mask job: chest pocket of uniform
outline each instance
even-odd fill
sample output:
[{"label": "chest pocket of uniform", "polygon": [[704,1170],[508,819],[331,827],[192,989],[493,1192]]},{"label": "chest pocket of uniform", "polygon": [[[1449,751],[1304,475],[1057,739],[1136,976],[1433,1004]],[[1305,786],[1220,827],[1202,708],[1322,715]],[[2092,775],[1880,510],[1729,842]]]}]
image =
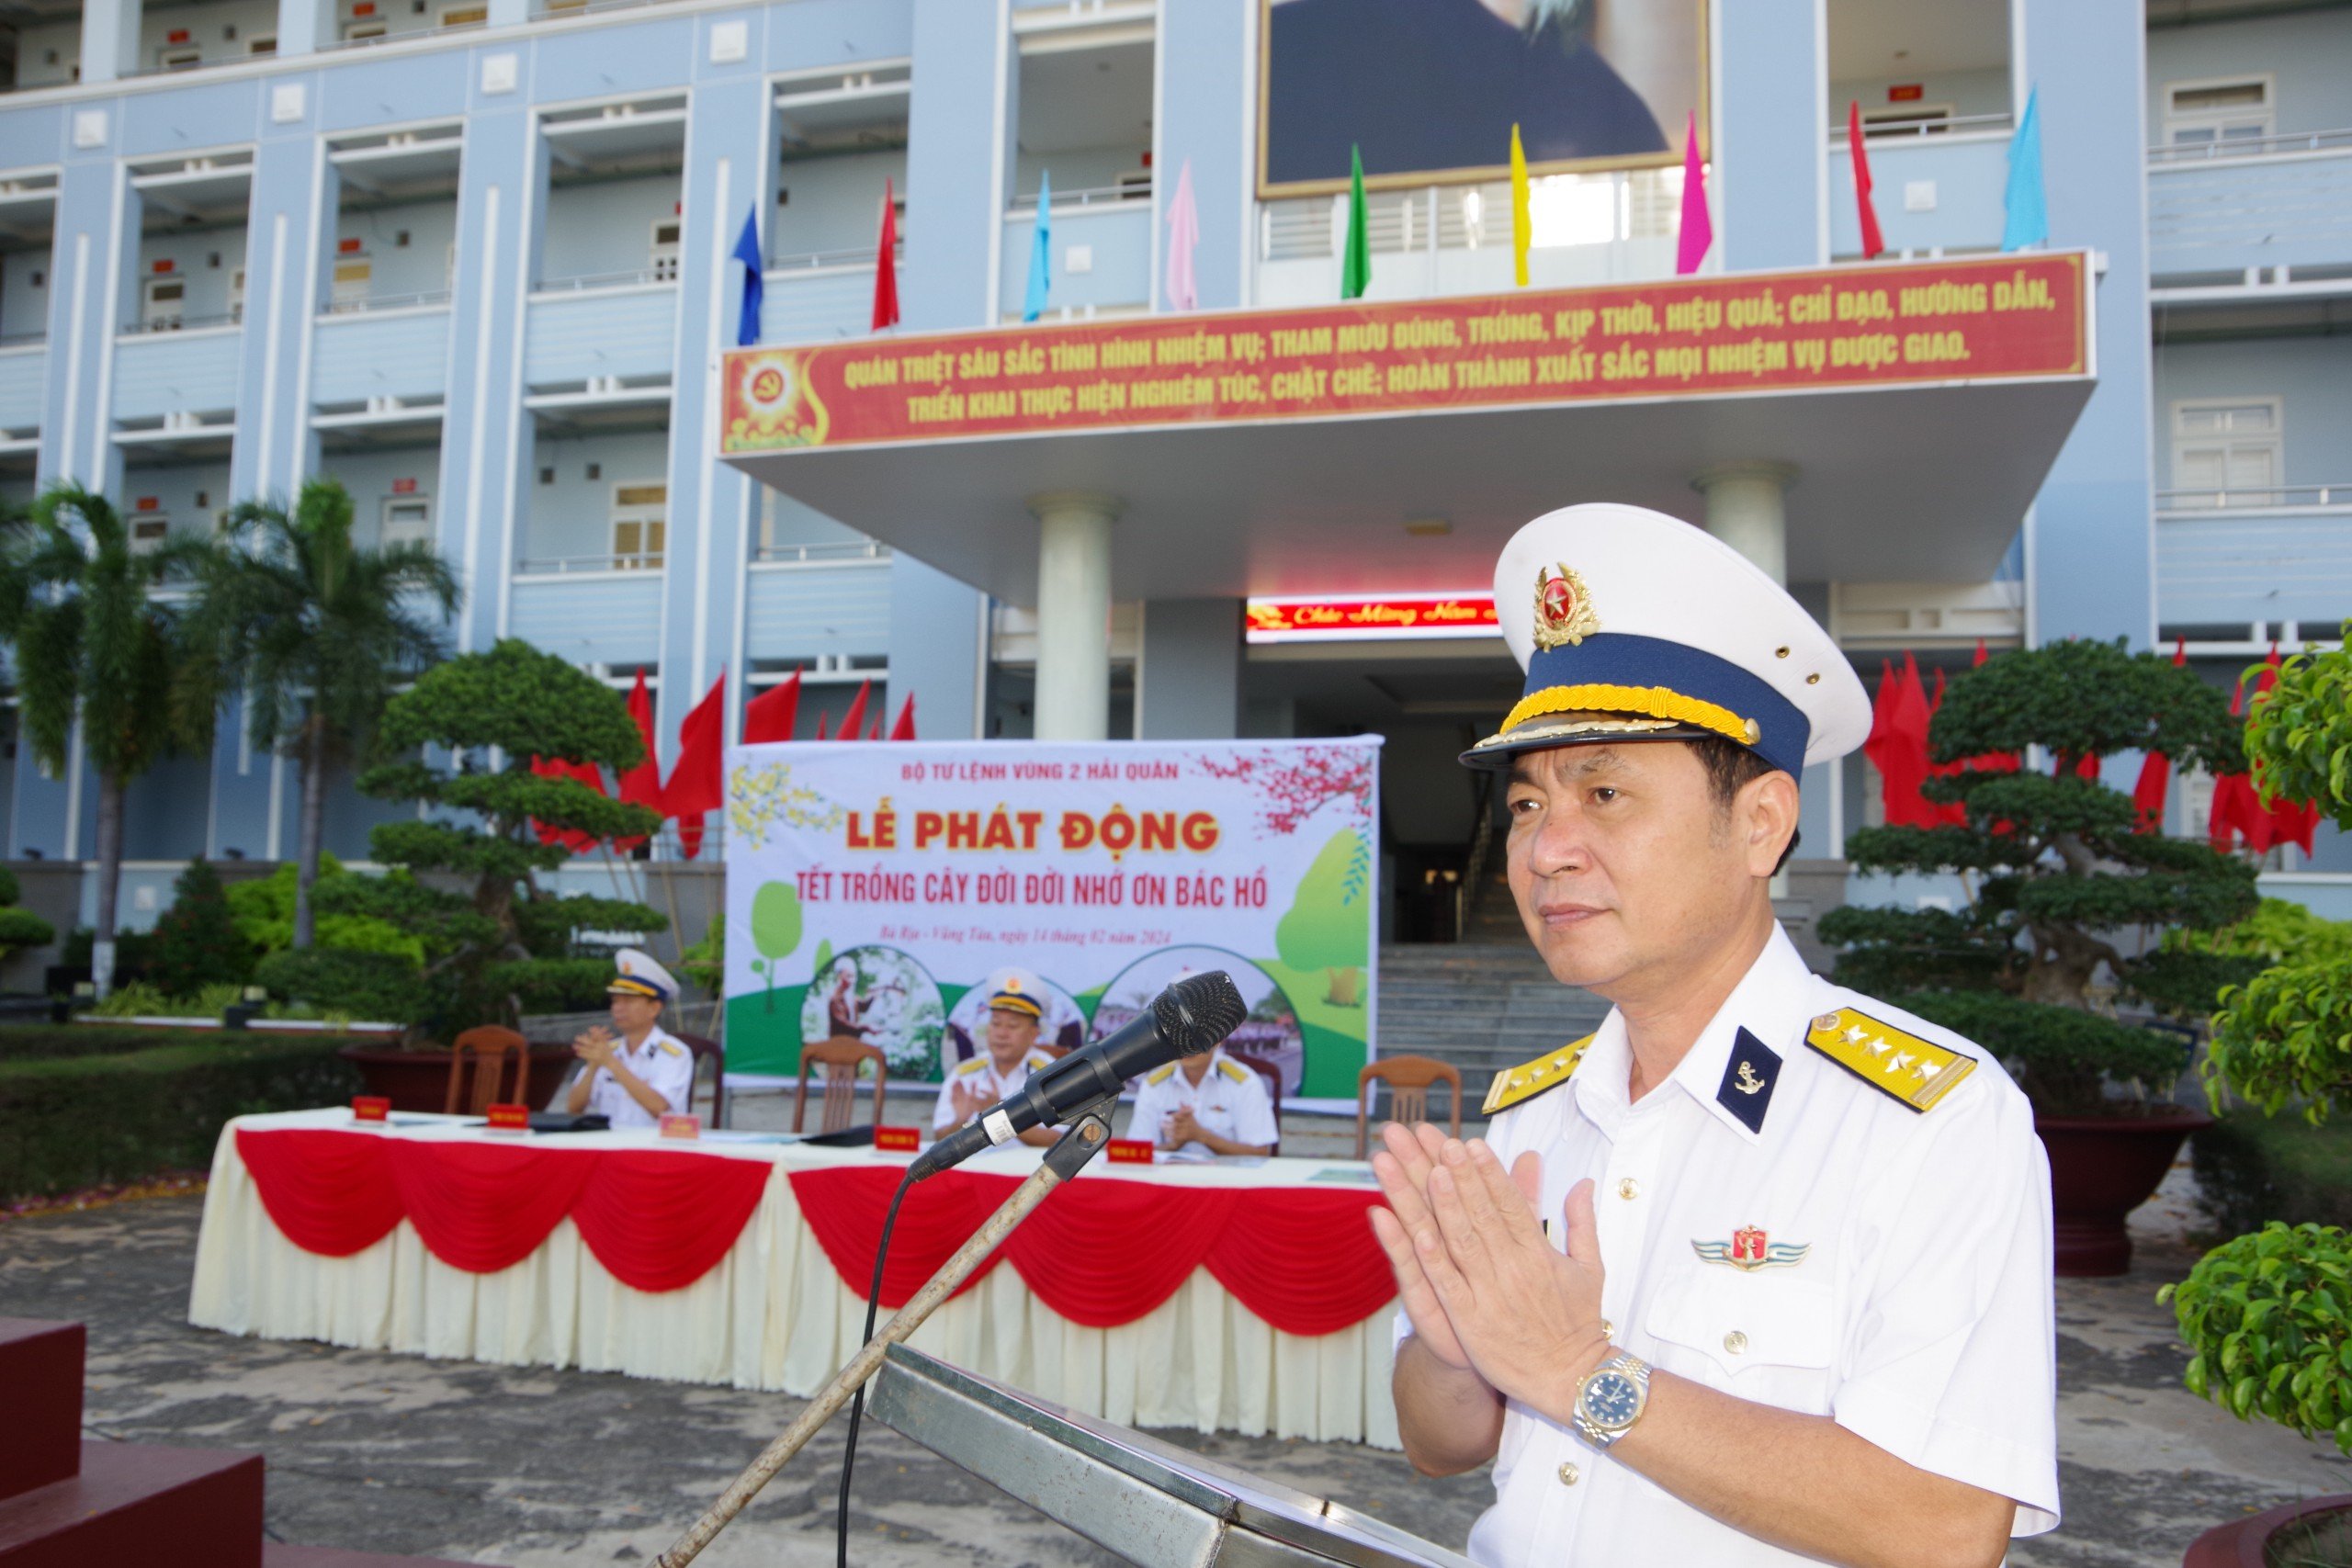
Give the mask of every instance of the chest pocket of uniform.
[{"label": "chest pocket of uniform", "polygon": [[1713,1268],[1702,1269],[1661,1290],[1650,1308],[1647,1327],[1655,1337],[1705,1356],[1725,1380],[1754,1368],[1826,1370],[1836,1347],[1832,1292],[1828,1284],[1765,1272],[1749,1273]]}]

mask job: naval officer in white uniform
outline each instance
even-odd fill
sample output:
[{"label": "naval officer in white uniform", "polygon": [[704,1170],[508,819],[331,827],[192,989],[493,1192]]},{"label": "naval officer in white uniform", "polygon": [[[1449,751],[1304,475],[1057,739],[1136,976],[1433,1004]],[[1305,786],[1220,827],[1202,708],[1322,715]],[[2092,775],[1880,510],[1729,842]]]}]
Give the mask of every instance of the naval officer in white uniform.
[{"label": "naval officer in white uniform", "polygon": [[2009,1540],[2058,1524],[2049,1170],[2025,1099],[1988,1054],[1944,1029],[1812,976],[1773,916],[1769,882],[1794,843],[1801,769],[1852,750],[1870,728],[1870,703],[1834,641],[1766,574],[1696,527],[1629,506],[1587,504],[1538,518],[1506,546],[1494,587],[1506,639],[1527,671],[1526,696],[1465,764],[1508,771],[1508,873],[1525,926],[1554,976],[1614,1003],[1600,1032],[1496,1077],[1485,1141],[1390,1125],[1374,1165],[1389,1206],[1372,1214],[1401,1292],[1394,1396],[1406,1452],[1424,1473],[1456,1473],[1493,1460],[1497,1500],[1472,1529],[1469,1554],[1487,1564],[1999,1564]]},{"label": "naval officer in white uniform", "polygon": [[614,1029],[594,1026],[573,1040],[574,1054],[584,1065],[571,1083],[564,1107],[570,1113],[598,1112],[606,1115],[613,1129],[655,1126],[662,1113],[685,1113],[691,1105],[695,1064],[691,1049],[659,1026],[662,1008],[676,997],[677,984],[663,967],[639,950],[624,949],[616,956],[616,976],[607,987]]},{"label": "naval officer in white uniform", "polygon": [[[1029,1074],[1049,1065],[1056,1057],[1037,1043],[1045,1013],[1042,987],[1014,972],[1006,975],[989,998],[981,1052],[961,1063],[946,1075],[933,1110],[934,1136],[967,1123],[1018,1089]],[[1061,1134],[1052,1127],[1032,1127],[1017,1134],[1023,1143],[1049,1147]]]},{"label": "naval officer in white uniform", "polygon": [[1257,1072],[1228,1057],[1221,1044],[1204,1055],[1182,1057],[1150,1072],[1138,1090],[1130,1122],[1133,1136],[1152,1139],[1158,1148],[1196,1156],[1264,1156],[1270,1154],[1278,1137],[1275,1117],[1263,1082]]}]

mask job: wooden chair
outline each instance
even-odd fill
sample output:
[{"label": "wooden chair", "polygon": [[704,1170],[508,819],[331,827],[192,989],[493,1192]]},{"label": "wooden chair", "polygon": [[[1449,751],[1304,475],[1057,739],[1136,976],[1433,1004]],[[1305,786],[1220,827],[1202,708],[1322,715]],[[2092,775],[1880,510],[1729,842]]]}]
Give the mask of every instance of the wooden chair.
[{"label": "wooden chair", "polygon": [[850,1125],[854,1118],[859,1065],[869,1060],[874,1066],[873,1125],[882,1125],[888,1057],[882,1048],[843,1036],[803,1044],[791,1131],[802,1133],[812,1065],[822,1064],[826,1069],[822,1082],[820,1134],[837,1132]]},{"label": "wooden chair", "polygon": [[1275,1121],[1275,1135],[1268,1151],[1269,1157],[1279,1156],[1281,1152],[1280,1122],[1283,1090],[1283,1082],[1280,1068],[1272,1062],[1252,1055],[1228,1052],[1228,1059],[1236,1061],[1257,1073],[1264,1083]]},{"label": "wooden chair", "polygon": [[[725,1053],[723,1045],[716,1040],[696,1034],[676,1033],[673,1036],[687,1046],[696,1059],[697,1072],[704,1059],[712,1064],[712,1111],[708,1125],[714,1129],[727,1127],[729,1100],[725,1080]],[[691,1111],[693,1097],[690,1092],[688,1108]]]},{"label": "wooden chair", "polygon": [[[528,1091],[529,1043],[522,1034],[502,1026],[478,1026],[461,1032],[454,1042],[445,1102],[445,1112],[482,1115],[492,1103],[523,1103]],[[507,1065],[513,1063],[512,1089],[507,1091]],[[470,1085],[467,1082],[469,1064],[471,1067]]]},{"label": "wooden chair", "polygon": [[1367,1159],[1372,1082],[1377,1078],[1387,1085],[1390,1096],[1388,1119],[1409,1124],[1428,1120],[1428,1090],[1434,1082],[1443,1081],[1451,1086],[1451,1137],[1460,1137],[1462,1115],[1462,1081],[1459,1070],[1450,1064],[1422,1056],[1407,1055],[1379,1059],[1360,1070],[1356,1159]]}]

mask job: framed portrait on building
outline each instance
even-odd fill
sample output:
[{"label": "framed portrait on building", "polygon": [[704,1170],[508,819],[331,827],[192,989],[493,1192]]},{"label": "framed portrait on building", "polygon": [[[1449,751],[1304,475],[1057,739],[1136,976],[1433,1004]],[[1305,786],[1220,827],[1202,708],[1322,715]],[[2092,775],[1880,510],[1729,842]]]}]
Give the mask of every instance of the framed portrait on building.
[{"label": "framed portrait on building", "polygon": [[1361,150],[1367,186],[1392,187],[1507,178],[1511,128],[1518,124],[1530,169],[1536,174],[1662,165],[1680,162],[1685,124],[1696,111],[1705,155],[1708,0],[1261,0],[1259,194],[1262,199],[1328,193],[1349,185],[1351,149]]}]

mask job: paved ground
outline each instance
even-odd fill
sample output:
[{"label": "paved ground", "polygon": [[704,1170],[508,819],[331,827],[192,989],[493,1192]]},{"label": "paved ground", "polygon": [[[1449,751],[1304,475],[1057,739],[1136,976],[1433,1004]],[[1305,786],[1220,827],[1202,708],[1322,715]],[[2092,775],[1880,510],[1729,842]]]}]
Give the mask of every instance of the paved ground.
[{"label": "paved ground", "polygon": [[[270,1462],[268,1528],[281,1540],[523,1565],[649,1562],[798,1408],[789,1398],[572,1372],[506,1369],[228,1337],[187,1327],[183,1316],[200,1201],[164,1199],[0,1224],[0,1314],[85,1319],[92,1329],[87,1424],[101,1438],[262,1450]],[[2195,1257],[2179,1238],[2186,1205],[2171,1191],[2143,1211],[2142,1259],[2127,1279],[2060,1282],[2064,1529],[2020,1546],[2012,1561],[2032,1565],[2174,1565],[2189,1538],[2210,1523],[2297,1496],[2352,1490],[2352,1463],[2273,1427],[2241,1425],[2178,1388],[2183,1354],[2152,1293]],[[856,1559],[867,1564],[1093,1564],[1113,1559],[870,1424],[860,1450]],[[1457,1546],[1491,1492],[1482,1474],[1435,1483],[1415,1477],[1398,1456],[1355,1447],[1170,1433],[1164,1436]],[[839,1453],[837,1430],[802,1458],[703,1559],[714,1567],[831,1562],[831,1483]]]}]

